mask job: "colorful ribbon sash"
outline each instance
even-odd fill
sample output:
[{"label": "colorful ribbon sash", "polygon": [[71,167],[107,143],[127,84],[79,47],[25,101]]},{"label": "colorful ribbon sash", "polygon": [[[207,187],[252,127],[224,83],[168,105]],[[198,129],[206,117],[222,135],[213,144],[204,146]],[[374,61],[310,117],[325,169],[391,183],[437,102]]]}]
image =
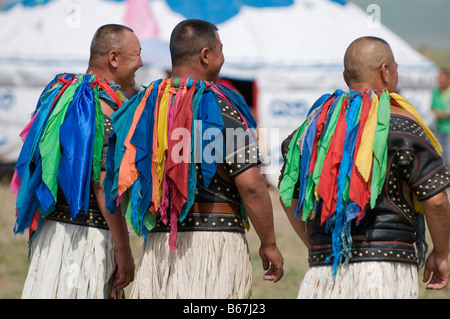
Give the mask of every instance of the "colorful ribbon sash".
[{"label": "colorful ribbon sash", "polygon": [[29,228],[31,234],[41,225],[43,218],[54,211],[59,187],[69,203],[72,218],[76,216],[81,208],[88,209],[91,175],[96,182],[100,181],[101,162],[104,134],[104,122],[99,97],[106,94],[120,107],[121,103],[108,80],[95,75],[75,74],[59,74],[47,86],[41,95],[32,119],[21,134],[24,143],[17,162],[13,179],[10,188],[17,197],[16,204],[16,218],[15,233],[22,233]]}]

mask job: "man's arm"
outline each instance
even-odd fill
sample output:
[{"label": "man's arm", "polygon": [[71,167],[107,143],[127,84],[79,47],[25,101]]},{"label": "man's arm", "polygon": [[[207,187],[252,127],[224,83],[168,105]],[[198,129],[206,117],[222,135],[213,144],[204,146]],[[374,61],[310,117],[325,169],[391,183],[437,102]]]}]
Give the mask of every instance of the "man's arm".
[{"label": "man's arm", "polygon": [[[111,232],[115,246],[115,259],[117,264],[116,283],[116,288],[119,289],[125,288],[128,284],[134,280],[134,273],[135,267],[130,245],[129,240],[129,234],[126,219],[121,213],[120,206],[115,214],[110,214],[106,208],[106,201],[103,186],[103,182],[107,172],[101,172],[100,180],[99,184],[92,182],[93,188],[98,204]],[[110,117],[114,111],[105,101],[101,99],[100,102],[103,114]]]},{"label": "man's arm", "polygon": [[292,200],[291,206],[288,207],[284,205],[284,204],[280,198],[280,201],[282,206],[290,223],[294,230],[305,245],[308,249],[309,247],[309,242],[308,240],[309,236],[306,230],[306,226],[304,221],[302,221],[300,217],[295,218],[295,214],[298,202],[298,199],[294,198]]},{"label": "man's arm", "polygon": [[450,234],[450,206],[446,191],[445,190],[440,193],[427,200],[423,201],[423,206],[425,210],[425,216],[427,224],[433,243],[433,249],[427,259],[423,276],[423,281],[427,282],[430,278],[432,272],[433,274],[430,281],[425,288],[430,289],[442,289],[446,287],[450,276],[450,272],[448,263]]},{"label": "man's arm", "polygon": [[107,210],[105,204],[105,196],[104,196],[102,184],[106,174],[105,172],[101,172],[100,184],[93,183],[93,190],[103,216],[106,220],[114,242],[115,248],[115,259],[117,264],[116,283],[116,288],[119,289],[125,288],[128,284],[134,280],[134,273],[135,267],[130,245],[128,228],[125,217],[121,215],[120,206],[116,214],[110,214]]},{"label": "man's arm", "polygon": [[268,270],[264,276],[264,280],[269,280],[276,282],[280,280],[284,273],[283,266],[283,258],[276,244],[276,238],[274,230],[273,213],[272,205],[269,193],[268,194],[267,184],[258,167],[254,166],[246,170],[233,179],[238,189],[251,222],[261,242],[259,253],[263,263],[263,269]]}]

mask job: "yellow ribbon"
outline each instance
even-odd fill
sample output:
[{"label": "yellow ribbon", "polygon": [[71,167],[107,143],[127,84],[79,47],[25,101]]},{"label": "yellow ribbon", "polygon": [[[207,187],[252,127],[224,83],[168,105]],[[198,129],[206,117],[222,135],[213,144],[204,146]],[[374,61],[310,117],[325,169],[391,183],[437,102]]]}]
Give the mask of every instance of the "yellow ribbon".
[{"label": "yellow ribbon", "polygon": [[442,147],[432,132],[425,124],[422,118],[416,108],[404,98],[398,94],[396,93],[390,93],[389,96],[396,101],[398,105],[405,110],[411,113],[417,120],[429,139],[439,155],[443,154],[442,153]]},{"label": "yellow ribbon", "polygon": [[[168,148],[167,128],[167,116],[169,108],[170,84],[168,80],[166,86],[159,103],[158,117],[157,138],[158,143],[157,146],[159,157],[158,155],[157,171],[158,177],[160,182],[163,180],[164,170],[166,159],[166,152]],[[160,183],[158,189],[158,201],[159,203],[162,196],[162,183]]]},{"label": "yellow ribbon", "polygon": [[355,164],[365,181],[368,182],[371,172],[373,160],[373,143],[377,121],[377,114],[379,102],[378,97],[374,92],[371,92],[371,107],[364,129],[361,140],[361,144],[356,157]]}]

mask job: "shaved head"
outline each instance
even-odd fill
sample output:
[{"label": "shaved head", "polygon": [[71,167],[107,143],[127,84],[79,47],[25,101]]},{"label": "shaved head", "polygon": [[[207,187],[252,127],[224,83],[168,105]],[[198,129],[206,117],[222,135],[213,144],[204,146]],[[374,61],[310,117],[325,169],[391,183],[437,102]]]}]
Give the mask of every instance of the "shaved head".
[{"label": "shaved head", "polygon": [[123,49],[124,42],[125,36],[125,32],[133,32],[133,30],[125,26],[116,24],[109,24],[101,27],[97,30],[92,40],[90,50],[91,58],[106,56],[110,50],[116,49]]},{"label": "shaved head", "polygon": [[176,26],[172,32],[170,40],[170,48],[172,63],[174,67],[187,62],[200,53],[203,48],[207,47],[211,49],[215,48],[218,41],[216,34],[218,28],[213,24],[209,22],[196,19],[189,19],[181,22]]},{"label": "shaved head", "polygon": [[87,73],[91,73],[103,76],[113,81],[124,89],[129,88],[134,88],[135,84],[135,73],[143,64],[141,57],[141,47],[139,39],[134,33],[132,29],[122,25],[113,24],[109,24],[100,27],[95,34],[91,43],[89,63]]},{"label": "shaved head", "polygon": [[388,43],[384,39],[368,36],[359,38],[352,42],[346,51],[344,58],[344,76],[348,84],[349,83],[358,83],[371,81],[377,74],[384,63],[390,65],[395,62],[392,51]]},{"label": "shaved head", "polygon": [[172,77],[191,77],[207,81],[216,82],[222,66],[224,62],[223,48],[220,38],[217,27],[213,24],[204,20],[192,19],[182,21],[173,29],[170,40],[170,50],[172,62]]}]

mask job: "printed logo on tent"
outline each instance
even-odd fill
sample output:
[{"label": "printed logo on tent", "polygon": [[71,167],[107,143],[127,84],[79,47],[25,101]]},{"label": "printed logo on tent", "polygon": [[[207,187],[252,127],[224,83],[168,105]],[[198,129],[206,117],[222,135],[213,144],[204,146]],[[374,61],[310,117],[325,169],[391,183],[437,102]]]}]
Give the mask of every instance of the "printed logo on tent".
[{"label": "printed logo on tent", "polygon": [[6,90],[8,89],[4,90],[0,90],[0,110],[6,110],[4,111],[10,110],[13,106],[15,99],[14,94],[12,90]]},{"label": "printed logo on tent", "polygon": [[300,101],[288,101],[280,99],[274,99],[270,104],[270,108],[271,112],[274,117],[282,117],[297,118],[304,119],[307,114],[309,106],[307,102],[299,100]]}]

